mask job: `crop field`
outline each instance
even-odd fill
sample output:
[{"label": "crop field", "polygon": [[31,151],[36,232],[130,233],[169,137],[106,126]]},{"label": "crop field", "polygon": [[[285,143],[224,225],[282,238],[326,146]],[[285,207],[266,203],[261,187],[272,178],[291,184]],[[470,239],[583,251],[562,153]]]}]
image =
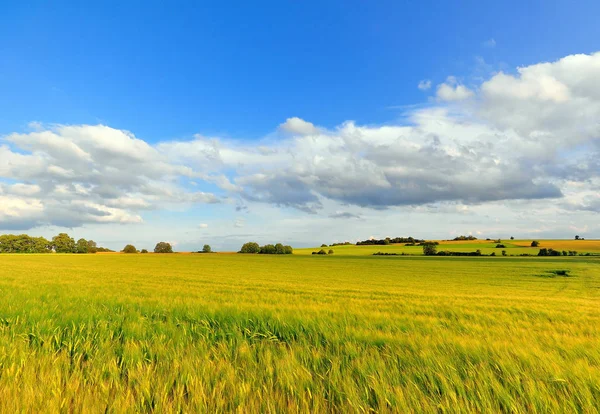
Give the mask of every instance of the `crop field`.
[{"label": "crop field", "polygon": [[600,405],[600,257],[385,257],[364,255],[360,249],[382,250],[383,246],[347,246],[330,256],[210,254],[0,255],[0,412],[372,412],[597,412]]},{"label": "crop field", "polygon": [[[507,255],[517,256],[523,254],[535,255],[539,252],[540,248],[552,248],[556,250],[572,250],[582,253],[600,254],[600,240],[540,240],[540,247],[531,247],[532,240],[501,240],[501,243],[506,247],[498,249],[495,241],[478,240],[468,241],[447,241],[439,240],[438,251],[445,250],[460,252],[472,252],[479,249],[484,255],[488,255],[494,252],[499,256],[502,250],[506,250]],[[334,254],[349,255],[353,256],[362,255],[372,255],[377,252],[416,255],[423,255],[422,246],[407,246],[404,244],[392,244],[390,245],[365,245],[361,246],[351,245],[295,249],[293,253],[298,254],[309,255],[313,252],[323,249],[327,251],[330,249],[334,250]]]}]

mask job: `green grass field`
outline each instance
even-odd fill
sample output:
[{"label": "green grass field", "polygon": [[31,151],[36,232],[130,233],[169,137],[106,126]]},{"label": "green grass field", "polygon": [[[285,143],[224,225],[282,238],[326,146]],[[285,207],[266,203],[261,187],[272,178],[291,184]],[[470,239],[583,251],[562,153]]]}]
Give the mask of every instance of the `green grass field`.
[{"label": "green grass field", "polygon": [[[351,256],[336,252],[334,256],[184,255],[0,255],[0,412],[124,412],[139,411],[172,412],[411,412],[597,412],[600,405],[600,259],[596,257],[403,257]],[[569,270],[569,277],[556,275],[555,270]]]}]

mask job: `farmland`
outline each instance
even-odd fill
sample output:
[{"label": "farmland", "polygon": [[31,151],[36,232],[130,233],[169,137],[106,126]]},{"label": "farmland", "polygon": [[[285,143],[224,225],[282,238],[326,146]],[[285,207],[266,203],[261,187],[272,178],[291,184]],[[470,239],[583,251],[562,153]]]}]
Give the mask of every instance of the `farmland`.
[{"label": "farmland", "polygon": [[[335,255],[318,257],[309,254],[316,249],[296,250],[294,255],[280,256],[222,254],[192,255],[58,254],[0,255],[0,412],[78,411],[105,412],[138,411],[175,412],[300,412],[433,411],[595,412],[600,404],[600,257],[579,257],[375,257],[371,253],[385,249],[413,249],[417,255],[421,247],[388,246],[334,247]],[[595,251],[597,242],[577,241],[578,251]],[[518,241],[510,241],[513,251],[533,251]],[[456,249],[473,250],[473,243],[453,242]],[[480,249],[499,250],[482,242]]]},{"label": "farmland", "polygon": [[[600,254],[600,240],[542,240],[539,247],[531,247],[532,240],[501,240],[501,244],[505,246],[504,248],[497,248],[498,242],[491,240],[453,241],[439,240],[438,250],[446,250],[458,252],[472,252],[479,249],[485,256],[495,252],[499,256],[502,250],[506,250],[508,256],[518,256],[523,254],[532,255],[537,255],[540,248],[552,248],[556,250],[574,250],[580,253]],[[372,255],[378,252],[414,255],[423,255],[423,249],[420,245],[408,246],[404,243],[401,244],[356,246],[355,244],[334,246],[324,248],[327,252],[330,248],[337,254],[356,256],[367,255]],[[295,249],[294,254],[312,254],[313,251],[319,251],[321,247],[317,248],[311,248]]]}]

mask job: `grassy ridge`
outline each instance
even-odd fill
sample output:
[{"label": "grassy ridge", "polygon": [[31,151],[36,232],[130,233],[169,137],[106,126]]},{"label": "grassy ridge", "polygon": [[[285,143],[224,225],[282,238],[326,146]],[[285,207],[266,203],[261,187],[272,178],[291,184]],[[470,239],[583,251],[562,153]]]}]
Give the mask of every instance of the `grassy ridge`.
[{"label": "grassy ridge", "polygon": [[[523,258],[335,257],[216,255],[115,255],[97,256],[53,255],[2,255],[0,261],[0,412],[29,411],[181,411],[303,412],[328,411],[456,411],[459,406],[464,411],[595,411],[600,404],[600,261],[593,258]],[[555,276],[553,269],[570,269],[570,277]]]}]

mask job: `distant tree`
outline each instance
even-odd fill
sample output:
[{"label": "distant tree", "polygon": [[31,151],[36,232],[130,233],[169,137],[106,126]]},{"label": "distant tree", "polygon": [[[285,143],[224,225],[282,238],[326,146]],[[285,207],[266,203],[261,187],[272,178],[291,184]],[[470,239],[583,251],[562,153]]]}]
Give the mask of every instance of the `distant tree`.
[{"label": "distant tree", "polygon": [[148,251],[147,249],[143,249],[139,252],[144,254],[149,252]]},{"label": "distant tree", "polygon": [[319,255],[325,255],[328,253],[323,249],[320,250],[316,253]]},{"label": "distant tree", "polygon": [[506,250],[502,250],[502,256],[506,256],[507,254]]},{"label": "distant tree", "polygon": [[276,254],[276,248],[274,245],[270,244],[266,244],[266,245],[260,247],[259,254]]},{"label": "distant tree", "polygon": [[579,240],[580,238],[579,234],[578,236],[577,234],[575,237],[575,240]]},{"label": "distant tree", "polygon": [[539,242],[534,240],[534,241],[531,242],[531,247],[539,247],[540,242],[539,244]]},{"label": "distant tree", "polygon": [[210,253],[212,252],[211,247],[210,245],[206,244],[203,247],[202,252],[205,253]]},{"label": "distant tree", "polygon": [[74,239],[70,237],[67,233],[60,233],[52,238],[52,246],[56,253],[74,253],[76,250],[76,245]]},{"label": "distant tree", "polygon": [[76,252],[79,253],[88,253],[88,241],[82,238],[78,240],[76,244]]},{"label": "distant tree", "polygon": [[124,253],[137,253],[137,251],[136,247],[130,244],[127,244],[122,251]]},{"label": "distant tree", "polygon": [[496,254],[497,253],[493,252],[489,255],[492,256],[496,256]]},{"label": "distant tree", "polygon": [[437,245],[431,242],[425,242],[427,243],[423,243],[423,254],[426,255],[436,255],[437,253]]},{"label": "distant tree", "polygon": [[293,248],[291,246],[287,245],[285,245],[284,248],[284,254],[293,254]]},{"label": "distant tree", "polygon": [[388,237],[384,239],[384,243],[382,244],[386,245],[389,245],[390,243],[390,238]]},{"label": "distant tree", "polygon": [[164,242],[160,242],[158,243],[157,243],[154,249],[154,253],[173,253],[172,246],[171,247],[170,243]]},{"label": "distant tree", "polygon": [[498,244],[497,243],[496,248],[504,248],[507,247],[503,244]]},{"label": "distant tree", "polygon": [[328,245],[326,244],[322,244],[321,247],[323,248],[324,247],[328,247]]},{"label": "distant tree", "polygon": [[514,237],[512,236],[511,235],[510,240],[514,240]]},{"label": "distant tree", "polygon": [[330,249],[329,248],[328,254],[330,255],[334,254],[334,250]]},{"label": "distant tree", "polygon": [[567,256],[568,254],[568,252],[564,250],[563,249],[562,254],[563,256]]},{"label": "distant tree", "polygon": [[88,253],[96,253],[98,250],[97,244],[96,242],[92,240],[88,240],[87,243],[87,247]]},{"label": "distant tree", "polygon": [[241,248],[239,253],[259,253],[260,249],[260,247],[258,243],[254,242],[249,242],[244,244]]}]

